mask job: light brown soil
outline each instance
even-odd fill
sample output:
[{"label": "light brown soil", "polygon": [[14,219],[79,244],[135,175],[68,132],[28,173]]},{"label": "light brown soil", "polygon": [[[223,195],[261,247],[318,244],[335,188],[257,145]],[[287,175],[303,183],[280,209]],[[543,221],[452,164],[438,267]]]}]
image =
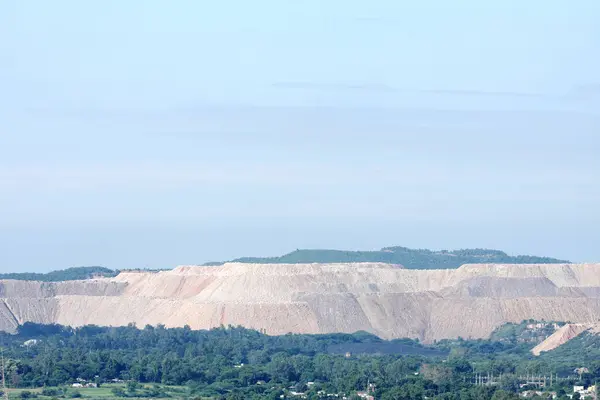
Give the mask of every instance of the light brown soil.
[{"label": "light brown soil", "polygon": [[258,264],[230,263],[219,267],[186,266],[158,273],[125,272],[113,278],[53,283],[13,281],[0,281],[0,329],[14,331],[19,323],[30,321],[80,326],[86,324],[109,325],[124,325],[133,322],[138,326],[163,324],[169,327],[188,325],[193,328],[206,328],[231,324],[266,330],[268,334],[347,332],[365,330],[386,338],[410,337],[429,342],[445,338],[486,338],[497,327],[506,322],[520,322],[525,319],[568,321],[587,324],[600,321],[600,264],[512,265],[466,265],[454,270],[407,270],[399,266],[375,263],[337,264]]}]

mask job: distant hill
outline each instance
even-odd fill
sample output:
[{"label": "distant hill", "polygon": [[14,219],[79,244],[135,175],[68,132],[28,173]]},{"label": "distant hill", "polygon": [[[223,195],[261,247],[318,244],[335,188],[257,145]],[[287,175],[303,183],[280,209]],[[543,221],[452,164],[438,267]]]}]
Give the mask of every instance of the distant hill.
[{"label": "distant hill", "polygon": [[[361,262],[378,262],[394,264],[400,264],[409,269],[450,269],[457,268],[464,264],[479,263],[530,264],[570,263],[569,261],[546,257],[531,256],[525,255],[511,256],[502,251],[487,249],[466,249],[450,251],[445,250],[435,251],[424,249],[413,249],[397,246],[395,247],[385,247],[378,251],[351,251],[311,249],[299,250],[277,257],[245,257],[232,260],[231,262],[272,264],[279,263],[338,263]],[[204,265],[221,265],[223,262],[211,262]]]},{"label": "distant hill", "polygon": [[114,271],[108,268],[94,266],[90,267],[75,267],[62,270],[53,271],[46,273],[8,273],[0,274],[0,279],[51,282],[90,279],[98,276],[107,277],[117,276],[118,271]]}]

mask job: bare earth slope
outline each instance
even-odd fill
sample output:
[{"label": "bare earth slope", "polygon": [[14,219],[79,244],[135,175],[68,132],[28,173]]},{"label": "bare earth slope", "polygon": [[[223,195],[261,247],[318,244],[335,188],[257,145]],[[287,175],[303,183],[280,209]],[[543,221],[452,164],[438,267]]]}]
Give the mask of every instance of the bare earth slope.
[{"label": "bare earth slope", "polygon": [[138,326],[163,324],[169,327],[186,325],[199,329],[231,324],[266,330],[268,334],[348,332],[365,330],[386,338],[410,337],[428,341],[445,338],[487,338],[495,328],[507,322],[520,322],[525,319],[568,321],[589,324],[600,320],[600,264],[551,264],[505,265],[493,264],[467,265],[451,270],[408,270],[396,265],[375,263],[333,264],[254,264],[229,263],[216,267],[185,266],[157,273],[125,272],[115,277],[81,281],[47,283],[0,280],[0,329],[13,332],[18,325],[27,321],[78,326],[86,324],[109,325],[125,325],[134,321]]},{"label": "bare earth slope", "polygon": [[543,352],[553,350],[587,331],[588,332],[597,334],[600,333],[600,323],[570,323],[563,326],[546,339],[531,350],[534,355],[538,356]]}]

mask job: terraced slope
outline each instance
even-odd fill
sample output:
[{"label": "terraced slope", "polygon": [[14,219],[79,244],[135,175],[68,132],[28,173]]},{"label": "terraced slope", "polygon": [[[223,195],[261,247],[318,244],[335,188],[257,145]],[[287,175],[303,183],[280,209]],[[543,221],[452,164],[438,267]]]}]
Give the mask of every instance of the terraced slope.
[{"label": "terraced slope", "polygon": [[413,337],[429,342],[437,339],[461,337],[480,338],[488,337],[495,328],[507,322],[520,322],[527,319],[590,323],[600,320],[600,264],[538,264],[516,265],[489,264],[465,265],[457,269],[429,270],[404,269],[400,266],[379,263],[315,264],[265,264],[227,263],[221,266],[186,266],[160,272],[123,272],[112,278],[64,282],[44,282],[0,281],[0,329],[12,331],[21,323],[27,321],[78,326],[86,324],[111,325],[124,325],[129,323],[204,328],[230,324],[265,330],[270,334],[283,334],[289,332],[312,333],[368,331],[385,338]]}]

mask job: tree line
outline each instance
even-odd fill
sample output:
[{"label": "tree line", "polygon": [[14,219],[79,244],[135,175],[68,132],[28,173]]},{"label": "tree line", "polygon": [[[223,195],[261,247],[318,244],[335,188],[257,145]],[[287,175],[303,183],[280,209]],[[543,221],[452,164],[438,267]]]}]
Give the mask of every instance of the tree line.
[{"label": "tree line", "polygon": [[[290,391],[305,393],[309,399],[317,399],[326,394],[352,394],[374,385],[376,398],[386,400],[398,399],[417,400],[431,399],[458,400],[492,399],[497,400],[517,398],[517,376],[522,373],[554,371],[562,368],[567,372],[578,362],[573,359],[563,362],[555,356],[532,358],[527,347],[517,343],[486,341],[443,341],[429,347],[408,339],[388,342],[366,333],[318,335],[291,334],[280,336],[269,336],[253,330],[232,326],[198,331],[188,328],[146,327],[139,329],[133,325],[113,328],[93,326],[71,328],[58,325],[40,325],[28,323],[20,327],[16,335],[0,334],[3,343],[7,383],[13,387],[54,387],[82,380],[102,384],[116,379],[125,381],[134,387],[139,384],[185,385],[193,395],[226,399],[275,399]],[[493,386],[476,386],[473,382],[473,373],[487,373],[503,375],[500,384]],[[587,366],[590,372],[581,377],[589,383],[600,377],[600,362],[590,360]],[[385,354],[377,349],[391,344],[402,344],[398,353]],[[563,394],[573,382],[561,380],[554,389]],[[348,349],[367,348],[370,352],[351,354],[342,353],[345,345]],[[356,344],[370,344],[360,348]]]}]

